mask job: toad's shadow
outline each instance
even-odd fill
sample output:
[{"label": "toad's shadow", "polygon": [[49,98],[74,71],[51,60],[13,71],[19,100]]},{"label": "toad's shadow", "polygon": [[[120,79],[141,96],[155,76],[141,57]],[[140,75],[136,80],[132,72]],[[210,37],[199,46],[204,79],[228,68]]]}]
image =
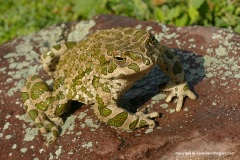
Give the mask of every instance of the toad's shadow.
[{"label": "toad's shadow", "polygon": [[[158,66],[155,66],[146,77],[137,81],[132,88],[128,91],[119,99],[118,104],[120,107],[124,108],[129,111],[135,113],[139,107],[143,106],[144,104],[157,94],[162,93],[162,90],[159,88],[163,88],[170,79],[168,79],[170,78],[163,73],[162,73]],[[173,52],[175,52],[182,64],[191,90],[197,95],[198,94],[194,92],[194,85],[195,85],[202,81],[205,76],[205,72],[204,63],[205,61],[203,57],[199,55],[197,55],[191,52],[180,50],[176,50]]]}]

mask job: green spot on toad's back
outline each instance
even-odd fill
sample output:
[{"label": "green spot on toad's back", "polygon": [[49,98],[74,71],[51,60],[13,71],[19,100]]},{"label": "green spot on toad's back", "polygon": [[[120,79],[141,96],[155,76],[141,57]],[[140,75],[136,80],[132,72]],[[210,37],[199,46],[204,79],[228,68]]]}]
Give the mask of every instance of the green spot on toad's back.
[{"label": "green spot on toad's back", "polygon": [[112,112],[111,110],[106,107],[100,109],[99,107],[99,109],[101,116],[105,117],[109,116]]},{"label": "green spot on toad's back", "polygon": [[45,101],[41,101],[41,102],[35,104],[35,105],[39,110],[46,111],[48,107],[51,107],[54,100],[54,97],[48,97],[48,99],[47,97]]},{"label": "green spot on toad's back", "polygon": [[46,128],[50,130],[55,126],[51,123],[50,123],[46,125]]},{"label": "green spot on toad's back", "polygon": [[35,109],[31,110],[28,112],[28,113],[30,117],[33,121],[38,117],[38,111]]},{"label": "green spot on toad's back", "polygon": [[52,47],[53,48],[55,49],[58,50],[61,48],[61,45],[59,44]]},{"label": "green spot on toad's back", "polygon": [[64,80],[64,77],[60,77],[56,79],[54,83],[54,87],[53,90],[57,90],[64,82],[65,78]]},{"label": "green spot on toad's back", "polygon": [[22,92],[21,95],[23,103],[27,100],[29,99],[29,94],[26,92]]},{"label": "green spot on toad's back", "polygon": [[48,106],[47,107],[46,103],[43,101],[40,102],[35,104],[35,105],[39,110],[46,111]]},{"label": "green spot on toad's back", "polygon": [[111,63],[111,64],[108,69],[108,72],[111,73],[117,68],[117,65],[115,63]]},{"label": "green spot on toad's back", "polygon": [[146,65],[150,65],[150,60],[147,58],[143,58],[143,63]]},{"label": "green spot on toad's back", "polygon": [[107,67],[105,66],[101,66],[100,69],[101,69],[101,73],[104,75],[107,75]]},{"label": "green spot on toad's back", "polygon": [[130,28],[124,30],[124,34],[128,35],[133,33],[134,31],[134,29]]},{"label": "green spot on toad's back", "polygon": [[41,96],[44,92],[49,90],[47,84],[44,82],[38,82],[34,84],[31,89],[31,97],[34,101],[35,100]]},{"label": "green spot on toad's back", "polygon": [[60,134],[59,133],[57,130],[53,130],[53,134],[55,137],[59,137]]},{"label": "green spot on toad's back", "polygon": [[99,110],[101,116],[106,117],[108,116],[113,112],[105,106],[103,101],[99,96],[97,93],[96,98],[98,106],[98,110]]},{"label": "green spot on toad's back", "polygon": [[60,90],[56,96],[56,99],[59,100],[66,98],[65,97],[64,93],[61,91]]},{"label": "green spot on toad's back", "polygon": [[94,88],[96,89],[99,85],[99,80],[100,78],[94,75],[92,83]]},{"label": "green spot on toad's back", "polygon": [[63,114],[67,107],[65,106],[69,104],[61,104],[57,106],[55,113],[55,115],[60,116],[62,114]]},{"label": "green spot on toad's back", "polygon": [[48,51],[44,53],[43,54],[43,58],[46,59],[48,57],[54,57],[55,56],[53,52],[52,51]]},{"label": "green spot on toad's back", "polygon": [[42,123],[36,123],[37,127],[40,128],[44,127]]},{"label": "green spot on toad's back", "polygon": [[129,126],[129,129],[133,129],[131,130],[135,129],[135,128],[138,123],[139,119],[136,119],[136,120],[132,122]]},{"label": "green spot on toad's back", "polygon": [[138,53],[129,52],[127,55],[133,60],[135,61],[141,58],[140,55],[136,54]]},{"label": "green spot on toad's back", "polygon": [[120,113],[113,118],[108,120],[107,123],[112,126],[119,127],[123,125],[126,120],[128,116],[128,114],[125,110],[124,112]]},{"label": "green spot on toad's back", "polygon": [[81,89],[87,96],[92,98],[93,96],[93,94],[89,91],[88,91],[86,87],[82,86]]},{"label": "green spot on toad's back", "polygon": [[144,120],[141,120],[139,125],[140,127],[144,127],[145,126],[149,124]]},{"label": "green spot on toad's back", "polygon": [[138,72],[140,71],[140,67],[135,63],[132,63],[127,66],[129,69],[135,70],[133,71]]},{"label": "green spot on toad's back", "polygon": [[110,90],[108,86],[106,85],[108,84],[101,84],[101,87],[104,92],[110,93]]}]

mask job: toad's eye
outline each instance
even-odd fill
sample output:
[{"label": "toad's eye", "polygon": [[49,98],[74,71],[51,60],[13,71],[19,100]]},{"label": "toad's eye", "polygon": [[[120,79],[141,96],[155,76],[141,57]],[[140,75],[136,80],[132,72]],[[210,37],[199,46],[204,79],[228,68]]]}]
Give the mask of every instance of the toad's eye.
[{"label": "toad's eye", "polygon": [[116,56],[114,58],[116,63],[120,65],[123,65],[126,61],[126,57]]},{"label": "toad's eye", "polygon": [[120,57],[116,57],[114,58],[118,61],[124,61],[125,58]]},{"label": "toad's eye", "polygon": [[126,58],[122,57],[120,57],[116,56],[115,59],[116,61],[121,62],[125,62],[126,60]]}]

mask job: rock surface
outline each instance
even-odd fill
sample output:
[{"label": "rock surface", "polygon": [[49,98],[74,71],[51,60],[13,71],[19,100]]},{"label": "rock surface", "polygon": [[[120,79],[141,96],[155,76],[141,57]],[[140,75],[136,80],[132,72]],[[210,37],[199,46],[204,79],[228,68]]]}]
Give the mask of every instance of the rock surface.
[{"label": "rock surface", "polygon": [[[63,159],[124,159],[139,160],[149,159],[153,160],[164,159],[240,159],[240,71],[240,35],[227,30],[211,27],[202,27],[198,26],[184,27],[169,26],[153,22],[140,21],[131,18],[109,15],[99,15],[89,21],[84,21],[76,23],[63,24],[44,29],[35,34],[17,38],[0,46],[0,96],[0,159]],[[121,26],[141,28],[151,31],[161,43],[174,49],[182,62],[187,74],[187,78],[199,98],[195,101],[186,98],[183,109],[179,113],[175,112],[175,102],[167,103],[163,100],[167,96],[158,89],[168,79],[156,68],[145,78],[139,81],[123,98],[123,103],[127,98],[126,107],[131,103],[130,110],[140,106],[148,107],[150,111],[159,111],[163,116],[156,119],[158,126],[152,130],[146,127],[130,132],[121,131],[99,123],[90,106],[82,106],[75,102],[69,114],[64,115],[65,124],[61,129],[61,136],[56,142],[48,147],[44,145],[45,140],[31,120],[25,115],[20,97],[20,89],[23,85],[24,81],[23,77],[38,73],[45,79],[49,79],[39,63],[40,52],[51,46],[64,41],[79,41],[87,35],[97,30],[108,29]]]}]

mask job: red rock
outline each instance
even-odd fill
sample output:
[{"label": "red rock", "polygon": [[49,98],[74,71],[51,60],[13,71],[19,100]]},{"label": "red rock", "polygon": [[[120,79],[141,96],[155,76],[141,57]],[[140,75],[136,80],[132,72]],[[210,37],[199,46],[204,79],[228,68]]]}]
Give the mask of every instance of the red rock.
[{"label": "red rock", "polygon": [[[44,29],[36,34],[17,38],[5,43],[0,46],[0,75],[1,79],[0,88],[1,99],[0,114],[0,155],[1,159],[117,159],[194,159],[240,159],[240,97],[240,72],[240,35],[228,30],[211,27],[192,26],[184,27],[169,26],[153,22],[142,21],[130,18],[110,15],[100,15],[89,21],[75,23],[63,24]],[[45,140],[24,112],[20,97],[20,90],[24,81],[23,77],[37,72],[46,79],[47,77],[40,66],[39,60],[40,50],[45,47],[51,46],[65,40],[80,40],[89,33],[102,29],[121,27],[139,27],[153,31],[160,43],[169,47],[174,48],[184,65],[188,79],[198,97],[196,101],[186,99],[183,110],[178,113],[174,112],[176,103],[166,103],[161,96],[154,96],[160,83],[157,78],[162,77],[164,83],[167,79],[155,69],[128,92],[129,100],[136,107],[143,104],[152,111],[158,111],[164,115],[156,120],[160,125],[151,131],[147,127],[136,130],[130,133],[112,128],[99,123],[90,106],[84,106],[80,108],[78,103],[74,104],[71,114],[65,115],[66,121],[62,129],[62,134],[56,142],[48,147],[44,145]]]}]

